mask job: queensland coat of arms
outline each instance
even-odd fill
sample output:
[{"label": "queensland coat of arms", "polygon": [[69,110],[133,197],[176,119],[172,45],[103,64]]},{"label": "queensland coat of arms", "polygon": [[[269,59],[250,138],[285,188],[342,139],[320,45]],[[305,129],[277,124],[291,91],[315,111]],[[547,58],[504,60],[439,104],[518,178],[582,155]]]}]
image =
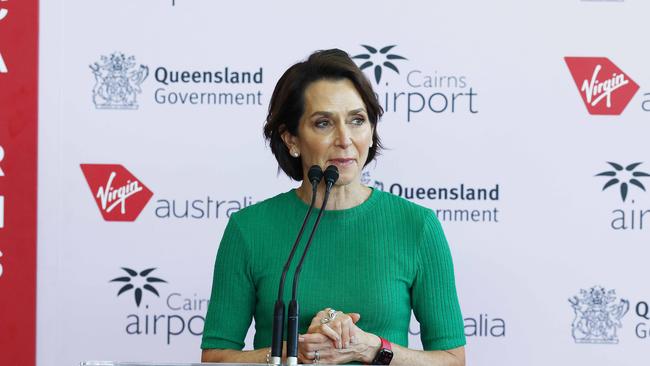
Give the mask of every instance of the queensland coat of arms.
[{"label": "queensland coat of arms", "polygon": [[138,109],[137,94],[142,92],[140,86],[147,77],[149,72],[148,67],[141,64],[137,67],[134,55],[127,57],[122,53],[116,52],[108,56],[101,56],[100,62],[96,62],[90,65],[96,81],[93,91],[93,101],[97,109]]},{"label": "queensland coat of arms", "polygon": [[576,343],[591,343],[614,344],[618,343],[617,329],[622,326],[621,320],[629,309],[629,301],[624,299],[618,300],[614,290],[605,290],[603,287],[595,286],[588,290],[581,289],[579,295],[568,298],[575,313],[575,317],[572,324],[572,335]]},{"label": "queensland coat of arms", "polygon": [[376,180],[372,180],[371,175],[369,171],[364,171],[362,175],[361,180],[364,185],[371,186],[376,189],[383,191],[384,189],[384,183]]}]

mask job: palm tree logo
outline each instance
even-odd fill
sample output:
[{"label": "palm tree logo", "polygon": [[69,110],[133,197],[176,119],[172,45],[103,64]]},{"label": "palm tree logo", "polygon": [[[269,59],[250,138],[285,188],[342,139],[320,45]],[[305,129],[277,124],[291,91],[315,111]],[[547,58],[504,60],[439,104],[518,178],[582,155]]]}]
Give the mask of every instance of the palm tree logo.
[{"label": "palm tree logo", "polygon": [[[615,169],[613,170],[605,171],[596,175],[597,176],[602,176],[611,177],[605,184],[602,189],[603,191],[608,188],[617,184],[620,184],[620,194],[623,202],[625,202],[628,194],[629,186],[633,185],[646,192],[644,185],[636,178],[645,177],[650,177],[650,174],[640,171],[633,171],[643,162],[638,162],[630,164],[625,167],[619,164],[612,162],[606,162]],[[632,176],[627,181],[620,175],[625,175],[624,171],[629,173],[626,174]]]},{"label": "palm tree logo", "polygon": [[392,45],[386,46],[378,50],[374,47],[367,45],[360,45],[368,51],[368,53],[364,53],[351,57],[354,59],[367,60],[358,67],[363,70],[374,65],[374,74],[377,85],[380,82],[382,74],[382,66],[390,69],[399,74],[399,70],[392,61],[395,60],[407,60],[405,57],[388,52],[397,45]]},{"label": "palm tree logo", "polygon": [[[136,304],[139,308],[141,302],[144,289],[154,294],[159,297],[158,291],[150,283],[168,283],[165,280],[155,277],[148,276],[157,268],[152,268],[146,269],[138,273],[138,272],[130,268],[122,267],[122,269],[129,275],[112,279],[110,282],[125,282],[126,284],[120,288],[117,294],[118,297],[123,293],[135,288],[134,295]],[[131,283],[138,276],[142,277],[146,283],[142,287],[142,288]]]}]

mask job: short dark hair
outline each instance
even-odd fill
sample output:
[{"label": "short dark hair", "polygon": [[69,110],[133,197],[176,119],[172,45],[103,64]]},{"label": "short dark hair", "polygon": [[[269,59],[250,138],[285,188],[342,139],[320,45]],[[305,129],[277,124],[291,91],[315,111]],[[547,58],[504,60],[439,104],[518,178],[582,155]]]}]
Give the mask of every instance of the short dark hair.
[{"label": "short dark hair", "polygon": [[313,82],[325,79],[339,80],[344,79],[351,81],[364,102],[370,123],[373,129],[372,142],[364,167],[377,156],[382,147],[377,132],[377,123],[383,112],[369,81],[363,73],[346,52],[339,49],[330,49],[315,52],[305,61],[297,63],[286,70],[276,85],[270,101],[269,109],[264,128],[264,135],[281,169],[291,178],[298,181],[303,180],[303,172],[300,158],[292,157],[282,138],[282,134],[286,131],[297,137],[299,121],[304,112],[304,93],[308,86]]}]

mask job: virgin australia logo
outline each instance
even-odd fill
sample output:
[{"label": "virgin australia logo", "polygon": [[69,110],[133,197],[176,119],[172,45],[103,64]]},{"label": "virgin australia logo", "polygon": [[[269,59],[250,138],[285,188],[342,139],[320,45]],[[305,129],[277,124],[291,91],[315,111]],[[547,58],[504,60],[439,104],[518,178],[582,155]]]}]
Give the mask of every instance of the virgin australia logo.
[{"label": "virgin australia logo", "polygon": [[122,53],[116,52],[108,56],[101,56],[100,62],[96,62],[90,65],[90,67],[95,77],[95,85],[93,89],[93,102],[97,109],[138,109],[137,95],[142,92],[140,86],[147,77],[149,73],[148,67],[141,64],[137,67],[134,55],[127,57]]},{"label": "virgin australia logo", "polygon": [[595,286],[588,290],[581,289],[579,295],[569,298],[569,302],[574,310],[575,316],[572,325],[572,335],[576,343],[609,344],[617,344],[619,341],[617,334],[617,329],[622,327],[621,319],[629,311],[629,301],[624,299],[617,300],[615,290],[607,290],[599,286]]},{"label": "virgin australia logo", "polygon": [[363,70],[374,65],[374,75],[376,83],[380,83],[383,71],[383,66],[399,74],[399,70],[393,61],[398,60],[406,60],[406,58],[402,56],[388,52],[397,45],[386,46],[378,50],[377,48],[367,45],[362,45],[368,52],[351,57],[354,59],[364,60],[359,67],[362,71]]},{"label": "virgin australia logo", "polygon": [[117,296],[134,289],[134,299],[137,307],[139,307],[141,303],[143,294],[143,289],[159,297],[160,296],[156,288],[151,284],[156,283],[168,283],[164,280],[158,277],[148,276],[157,268],[151,268],[138,272],[130,268],[122,267],[122,268],[127,274],[127,276],[123,276],[112,279],[110,282],[120,282],[125,283],[118,291]]},{"label": "virgin australia logo", "polygon": [[[99,209],[103,217],[107,221],[134,221],[143,209],[153,194],[144,184],[122,165],[114,164],[81,164],[81,168],[90,188]],[[129,204],[127,207],[127,200]]]},{"label": "virgin australia logo", "polygon": [[626,107],[639,88],[639,86],[625,73],[616,65],[612,61],[605,57],[565,57],[565,61],[589,113],[593,115],[620,115]]}]

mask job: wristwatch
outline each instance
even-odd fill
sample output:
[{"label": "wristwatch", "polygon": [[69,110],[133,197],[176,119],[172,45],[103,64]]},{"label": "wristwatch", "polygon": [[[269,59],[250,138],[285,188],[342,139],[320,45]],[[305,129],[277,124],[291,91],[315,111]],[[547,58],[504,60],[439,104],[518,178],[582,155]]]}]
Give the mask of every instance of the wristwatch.
[{"label": "wristwatch", "polygon": [[373,360],[371,364],[374,365],[389,365],[393,357],[393,353],[391,343],[385,339],[380,337],[381,343],[380,349],[377,354]]}]

